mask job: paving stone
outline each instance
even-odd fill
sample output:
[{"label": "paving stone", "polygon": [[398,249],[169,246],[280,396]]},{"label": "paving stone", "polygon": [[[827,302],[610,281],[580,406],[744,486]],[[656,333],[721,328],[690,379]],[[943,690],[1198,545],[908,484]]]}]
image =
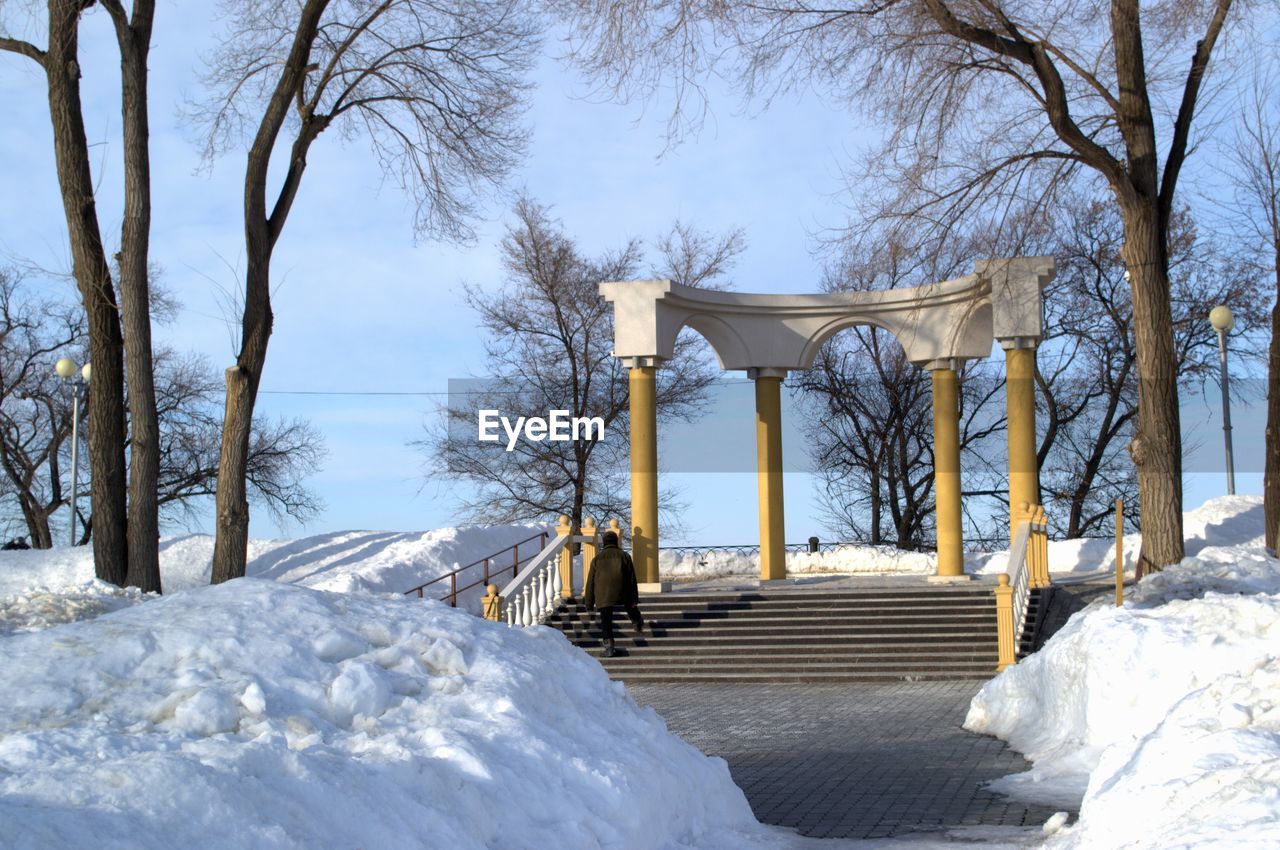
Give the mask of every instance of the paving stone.
[{"label": "paving stone", "polygon": [[1043,824],[1057,809],[1013,801],[984,789],[985,782],[1030,768],[1028,763],[998,740],[964,731],[961,725],[979,681],[839,685],[822,684],[792,685],[698,683],[676,684],[628,684],[628,690],[640,705],[651,705],[666,721],[669,729],[709,755],[723,757],[761,822],[794,827],[806,836],[864,839],[941,830],[963,825],[1016,826]]}]

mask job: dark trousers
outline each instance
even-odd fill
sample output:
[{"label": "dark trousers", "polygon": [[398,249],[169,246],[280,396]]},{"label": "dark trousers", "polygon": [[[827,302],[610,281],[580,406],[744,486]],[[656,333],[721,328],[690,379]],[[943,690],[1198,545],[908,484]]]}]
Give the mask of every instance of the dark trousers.
[{"label": "dark trousers", "polygon": [[[606,606],[599,609],[603,635],[603,640],[611,642],[614,638],[614,606]],[[643,626],[643,618],[638,605],[634,604],[623,606],[631,622],[638,629]]]}]

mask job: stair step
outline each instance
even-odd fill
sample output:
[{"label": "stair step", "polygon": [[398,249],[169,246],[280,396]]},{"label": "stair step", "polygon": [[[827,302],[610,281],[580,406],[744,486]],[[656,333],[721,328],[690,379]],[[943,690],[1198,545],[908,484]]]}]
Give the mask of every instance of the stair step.
[{"label": "stair step", "polygon": [[946,681],[983,681],[991,678],[993,670],[978,672],[965,671],[941,673],[833,672],[811,672],[803,674],[787,673],[722,673],[701,671],[694,673],[673,675],[664,673],[629,671],[625,674],[610,672],[610,679],[632,683],[675,684],[717,683],[732,684],[867,684],[901,682]]},{"label": "stair step", "polygon": [[[600,662],[612,678],[635,682],[873,682],[988,679],[997,667],[995,600],[990,584],[959,588],[868,588],[864,590],[778,589],[719,592],[678,592],[640,596],[647,627],[646,635],[635,638],[625,617],[618,615],[616,644],[628,654],[603,659],[599,614],[570,599],[546,622]],[[1031,648],[1032,627],[1041,610],[1039,594],[1033,594],[1028,609],[1028,626],[1017,642],[1022,654]]]}]

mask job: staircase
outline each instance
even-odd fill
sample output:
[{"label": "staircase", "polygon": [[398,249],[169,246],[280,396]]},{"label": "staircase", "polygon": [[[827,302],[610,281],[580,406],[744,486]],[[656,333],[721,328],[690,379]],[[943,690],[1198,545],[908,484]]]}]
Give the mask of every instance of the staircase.
[{"label": "staircase", "polygon": [[[678,592],[641,596],[640,606],[646,620],[646,636],[637,637],[621,608],[615,617],[616,647],[626,655],[603,659],[598,616],[573,599],[549,618],[545,625],[562,630],[571,641],[600,660],[612,678],[632,682],[847,683],[991,678],[997,667],[996,609],[991,586],[984,585],[816,590],[783,588],[740,592]],[[1020,655],[1031,649],[1041,606],[1037,592],[1031,598],[1027,631],[1022,637]]]}]

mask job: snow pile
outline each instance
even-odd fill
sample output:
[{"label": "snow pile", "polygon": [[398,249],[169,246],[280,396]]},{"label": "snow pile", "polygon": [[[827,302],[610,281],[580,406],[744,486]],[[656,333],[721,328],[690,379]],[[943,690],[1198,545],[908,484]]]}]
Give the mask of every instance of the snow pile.
[{"label": "snow pile", "polygon": [[93,618],[143,601],[146,597],[138,588],[121,588],[94,578],[77,586],[65,586],[59,589],[40,586],[0,598],[0,637],[20,632],[37,631],[58,624]]},{"label": "snow pile", "polygon": [[[353,531],[316,535],[295,540],[250,540],[247,575],[331,591],[402,592],[546,530],[542,526],[508,525],[504,526],[447,528],[413,533]],[[95,581],[91,547],[44,549],[0,553],[0,634],[77,620],[142,600],[140,595],[124,593],[108,584]],[[204,586],[210,581],[214,537],[193,533],[164,539],[160,546],[161,578],[166,592]],[[478,612],[481,587],[460,595],[460,605]],[[522,558],[534,555],[539,547],[537,539],[520,547]],[[448,592],[447,581],[427,589],[438,598]],[[480,567],[463,584],[483,578]]]},{"label": "snow pile", "polygon": [[652,709],[641,710],[596,662],[549,628],[507,629],[433,602],[322,592],[275,582],[247,579],[162,597],[97,619],[4,638],[5,687],[0,690],[0,817],[7,846],[312,848],[319,847],[598,847],[753,846],[764,834],[722,760],[706,757],[671,734]]},{"label": "snow pile", "polygon": [[1280,568],[1261,548],[1261,507],[1258,498],[1218,499],[1187,515],[1188,549],[1196,554],[1141,583],[1122,608],[1098,604],[1077,615],[1039,652],[987,683],[971,705],[965,728],[1002,737],[1035,763],[1031,771],[999,781],[996,790],[1069,807],[1083,797],[1079,824],[1054,836],[1048,846],[1080,848],[1103,846],[1149,847],[1200,846],[1229,838],[1244,846],[1280,846],[1280,589]]},{"label": "snow pile", "polygon": [[[935,553],[902,550],[889,546],[847,544],[818,553],[786,552],[787,574],[932,574],[935,570]],[[659,565],[660,573],[664,579],[687,580],[739,575],[759,575],[759,553],[743,554],[727,551],[711,551],[707,552],[667,550],[660,552]]]}]

